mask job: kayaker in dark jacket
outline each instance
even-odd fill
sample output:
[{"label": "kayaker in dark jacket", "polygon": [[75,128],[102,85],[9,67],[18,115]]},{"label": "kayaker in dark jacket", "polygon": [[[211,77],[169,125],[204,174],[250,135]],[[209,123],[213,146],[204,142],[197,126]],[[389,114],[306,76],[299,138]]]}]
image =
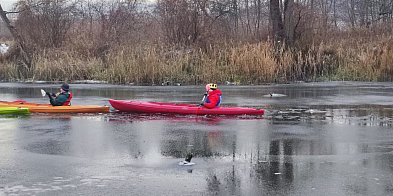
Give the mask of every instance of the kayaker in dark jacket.
[{"label": "kayaker in dark jacket", "polygon": [[53,93],[46,92],[50,100],[50,104],[53,106],[70,106],[71,104],[72,94],[69,90],[69,85],[65,83],[61,85],[60,92],[55,94]]},{"label": "kayaker in dark jacket", "polygon": [[217,84],[216,84],[211,83],[206,85],[206,92],[205,97],[202,103],[200,104],[203,106],[210,109],[214,108],[219,107],[220,104],[222,99],[222,95],[221,91],[217,88]]}]

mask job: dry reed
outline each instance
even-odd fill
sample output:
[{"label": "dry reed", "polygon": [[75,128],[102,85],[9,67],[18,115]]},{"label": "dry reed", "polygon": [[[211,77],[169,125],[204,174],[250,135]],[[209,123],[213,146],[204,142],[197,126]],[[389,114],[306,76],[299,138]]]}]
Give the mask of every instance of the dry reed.
[{"label": "dry reed", "polygon": [[[206,50],[196,49],[179,49],[156,44],[130,45],[125,44],[110,48],[106,53],[96,57],[90,48],[84,48],[84,43],[76,46],[67,45],[59,49],[44,50],[34,54],[34,66],[30,74],[33,80],[102,80],[112,83],[125,84],[129,83],[142,84],[160,84],[167,81],[188,84],[198,84],[208,82],[223,83],[227,81],[242,84],[256,84],[277,82],[331,80],[387,81],[393,81],[393,37],[389,35],[380,35],[371,39],[366,38],[340,39],[315,45],[303,51],[286,49],[286,46],[278,47],[269,42],[262,42],[255,44],[246,44],[235,46],[230,44],[212,47]],[[11,61],[7,61],[3,59],[0,65],[0,79],[6,80],[21,79],[17,66]],[[94,43],[89,45],[85,42],[88,47],[94,47]]]}]

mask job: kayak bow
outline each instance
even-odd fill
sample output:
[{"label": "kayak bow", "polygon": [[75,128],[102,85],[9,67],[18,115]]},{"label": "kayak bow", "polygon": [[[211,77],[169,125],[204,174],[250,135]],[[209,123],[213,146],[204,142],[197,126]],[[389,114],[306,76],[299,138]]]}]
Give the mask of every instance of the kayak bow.
[{"label": "kayak bow", "polygon": [[13,107],[0,107],[0,114],[27,114],[29,113],[29,110],[27,108]]}]

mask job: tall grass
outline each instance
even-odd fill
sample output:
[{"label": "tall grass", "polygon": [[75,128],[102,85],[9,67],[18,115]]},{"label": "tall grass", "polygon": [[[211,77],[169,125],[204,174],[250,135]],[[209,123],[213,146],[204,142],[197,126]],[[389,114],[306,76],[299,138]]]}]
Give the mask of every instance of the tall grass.
[{"label": "tall grass", "polygon": [[[103,80],[113,83],[124,84],[130,83],[141,84],[160,84],[167,81],[188,84],[197,84],[209,82],[223,83],[227,81],[242,84],[256,84],[277,82],[331,80],[387,81],[393,81],[393,37],[389,35],[379,35],[371,39],[355,37],[338,39],[323,43],[315,44],[304,50],[291,50],[284,46],[275,46],[269,42],[262,42],[254,44],[233,45],[229,44],[211,47],[205,50],[192,48],[186,49],[181,49],[158,44],[130,45],[125,44],[110,48],[106,53],[98,56],[86,51],[93,51],[80,45],[76,46],[68,45],[62,48],[39,51],[33,57],[34,66],[30,73],[31,79],[38,80]],[[0,79],[12,80],[21,78],[16,63],[5,59],[0,60]],[[95,47],[91,43],[87,47]]]},{"label": "tall grass", "polygon": [[65,51],[60,49],[58,50],[46,50],[39,54],[34,56],[34,65],[32,73],[32,79],[37,80],[59,81],[64,80],[96,79],[100,77],[100,73],[103,71],[101,67],[101,63],[98,59],[94,58],[84,58],[79,54],[73,51]]},{"label": "tall grass", "polygon": [[338,65],[339,65],[336,76],[339,79],[346,80],[369,81],[392,81],[393,77],[392,72],[393,74],[393,36],[387,36],[386,37],[382,37],[378,40],[373,42],[369,42],[366,40],[348,40],[342,41],[337,49],[337,56],[339,60]]},{"label": "tall grass", "polygon": [[[0,60],[0,80],[5,80],[10,81],[18,79],[19,77],[18,69],[16,64],[8,62],[3,62],[5,61]],[[1,56],[0,58],[2,58]]]}]

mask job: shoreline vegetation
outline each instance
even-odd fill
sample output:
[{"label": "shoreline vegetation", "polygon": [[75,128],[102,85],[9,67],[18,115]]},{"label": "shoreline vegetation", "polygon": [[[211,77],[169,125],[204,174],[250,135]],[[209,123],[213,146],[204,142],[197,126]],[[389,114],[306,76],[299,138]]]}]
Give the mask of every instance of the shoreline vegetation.
[{"label": "shoreline vegetation", "polygon": [[63,81],[85,80],[104,81],[114,84],[159,85],[165,84],[172,85],[177,83],[187,85],[194,84],[201,84],[211,81],[223,84],[227,83],[241,85],[247,85],[273,83],[285,83],[297,81],[333,81],[337,80],[356,81],[393,81],[393,35],[383,35],[371,41],[365,39],[362,43],[356,38],[350,38],[328,43],[321,43],[304,52],[300,51],[287,50],[283,48],[276,49],[271,42],[262,42],[254,44],[228,45],[221,47],[211,48],[207,51],[196,49],[178,49],[152,45],[128,46],[121,46],[108,52],[103,59],[91,56],[86,56],[71,48],[61,48],[50,50],[46,50],[34,56],[34,66],[31,70],[28,77],[24,78],[18,71],[18,64],[2,59],[0,67],[0,81]]},{"label": "shoreline vegetation", "polygon": [[[12,46],[7,53],[0,56],[0,81],[103,81],[114,84],[155,85],[169,84],[196,85],[212,82],[221,84],[244,85],[254,85],[272,83],[289,83],[297,81],[393,81],[393,14],[380,15],[380,13],[371,11],[365,15],[356,14],[349,18],[339,14],[348,11],[344,4],[334,4],[334,9],[320,13],[323,1],[315,0],[316,4],[303,3],[286,0],[284,5],[258,1],[260,5],[249,4],[245,1],[233,10],[225,11],[219,1],[212,1],[206,4],[199,0],[191,1],[182,0],[178,1],[162,0],[151,8],[139,1],[124,1],[120,0],[89,4],[84,2],[63,1],[19,0],[15,7],[19,15],[12,22],[20,36],[0,36],[0,41],[8,43]],[[281,9],[275,9],[275,6],[287,6],[284,13],[273,14]],[[282,15],[294,17],[297,21],[289,21],[278,17]],[[358,12],[357,6],[364,4],[354,4],[353,12]],[[371,16],[380,16],[380,20],[370,20]],[[250,23],[257,25],[252,29]],[[231,14],[236,14],[234,19]]]}]

